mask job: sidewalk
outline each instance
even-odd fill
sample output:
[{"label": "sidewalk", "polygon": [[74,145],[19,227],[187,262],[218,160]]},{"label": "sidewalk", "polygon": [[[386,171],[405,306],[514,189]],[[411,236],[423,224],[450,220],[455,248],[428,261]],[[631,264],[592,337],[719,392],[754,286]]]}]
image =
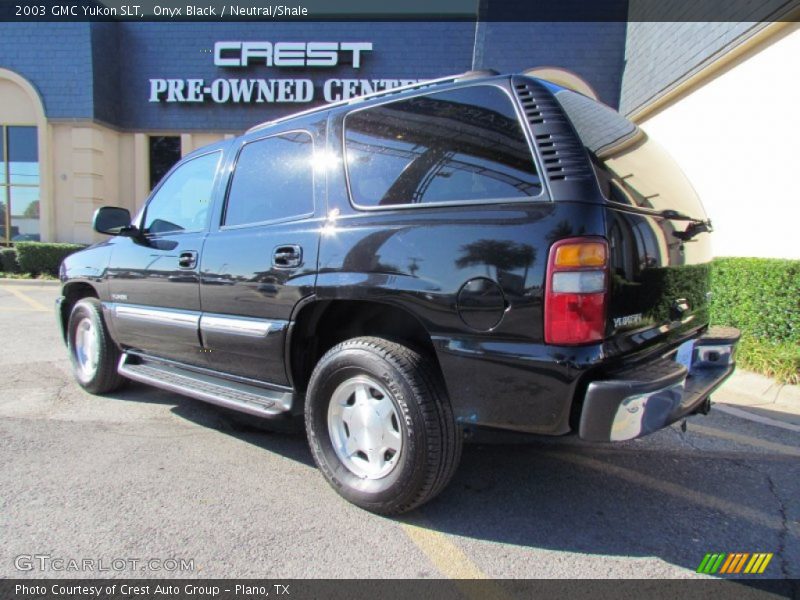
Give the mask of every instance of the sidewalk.
[{"label": "sidewalk", "polygon": [[738,411],[744,411],[752,415],[775,420],[800,426],[800,386],[796,385],[780,384],[768,377],[737,368],[733,375],[717,392],[712,395],[712,401],[721,409],[734,414]]}]

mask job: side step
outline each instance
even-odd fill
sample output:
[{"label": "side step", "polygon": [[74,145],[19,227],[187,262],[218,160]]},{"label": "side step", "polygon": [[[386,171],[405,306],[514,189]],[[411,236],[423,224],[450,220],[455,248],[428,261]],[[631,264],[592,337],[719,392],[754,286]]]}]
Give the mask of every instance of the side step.
[{"label": "side step", "polygon": [[142,360],[125,352],[121,357],[118,367],[118,372],[129,379],[241,412],[262,417],[275,417],[287,413],[291,409],[293,393],[262,388],[247,384],[230,381],[199,373],[170,364]]}]

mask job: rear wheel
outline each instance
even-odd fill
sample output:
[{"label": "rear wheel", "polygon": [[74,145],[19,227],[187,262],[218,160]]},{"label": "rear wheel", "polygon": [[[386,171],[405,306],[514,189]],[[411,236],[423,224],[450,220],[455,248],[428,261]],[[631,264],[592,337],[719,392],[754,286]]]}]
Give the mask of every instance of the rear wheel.
[{"label": "rear wheel", "polygon": [[365,509],[382,514],[398,514],[412,509],[430,500],[444,488],[457,468],[461,452],[461,433],[457,428],[440,376],[427,357],[402,345],[381,338],[359,337],[344,342],[331,349],[318,363],[311,377],[307,395],[305,417],[309,441],[316,463],[332,487],[347,500]]},{"label": "rear wheel", "polygon": [[122,386],[126,380],[116,372],[121,353],[109,334],[104,321],[99,300],[95,298],[85,298],[78,301],[72,309],[68,323],[67,342],[74,377],[83,388],[92,393],[99,394],[111,392]]}]

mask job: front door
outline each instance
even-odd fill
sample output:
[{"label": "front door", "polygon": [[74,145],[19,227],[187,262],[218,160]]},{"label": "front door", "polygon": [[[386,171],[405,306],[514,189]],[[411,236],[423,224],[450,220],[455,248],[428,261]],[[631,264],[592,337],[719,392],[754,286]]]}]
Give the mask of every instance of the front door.
[{"label": "front door", "polygon": [[159,357],[200,365],[204,363],[199,337],[200,300],[198,271],[203,244],[206,237],[217,169],[222,152],[214,151],[182,162],[168,175],[150,198],[139,224],[141,232],[139,237],[116,238],[108,270],[110,301],[107,312],[110,316],[118,342],[125,347]]},{"label": "front door", "polygon": [[312,136],[305,132],[290,132],[246,142],[239,151],[220,222],[209,234],[202,255],[200,292],[203,311],[200,327],[207,359],[213,368],[230,374],[280,385],[288,385],[283,352],[287,327],[295,305],[304,297],[313,292],[321,224],[315,218],[315,200]]}]

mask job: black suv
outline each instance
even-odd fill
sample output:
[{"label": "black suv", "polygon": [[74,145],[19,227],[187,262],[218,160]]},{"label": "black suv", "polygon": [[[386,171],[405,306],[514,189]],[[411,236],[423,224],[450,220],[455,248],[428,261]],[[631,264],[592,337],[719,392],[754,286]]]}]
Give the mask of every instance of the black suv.
[{"label": "black suv", "polygon": [[458,466],[464,432],[484,427],[547,435],[576,434],[591,441],[630,440],[709,408],[709,395],[731,374],[738,330],[709,328],[710,223],[693,189],[672,160],[640,128],[602,104],[551,83],[519,75],[487,76],[470,73],[333,104],[255,127],[242,136],[200,149],[181,160],[155,189],[137,217],[120,208],[100,208],[95,215],[95,230],[114,236],[66,259],[61,268],[63,287],[58,313],[77,381],[92,393],[112,392],[128,378],[268,419],[304,418],[312,454],[325,477],[339,494],[367,510],[388,514],[410,510],[442,491]]}]

